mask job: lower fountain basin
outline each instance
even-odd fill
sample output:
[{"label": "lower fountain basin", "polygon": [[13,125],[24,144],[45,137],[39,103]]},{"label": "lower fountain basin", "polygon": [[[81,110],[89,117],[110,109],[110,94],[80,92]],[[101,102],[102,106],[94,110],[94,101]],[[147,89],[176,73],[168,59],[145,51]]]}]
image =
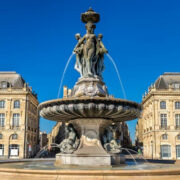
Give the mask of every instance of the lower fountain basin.
[{"label": "lower fountain basin", "polygon": [[125,180],[133,178],[135,180],[156,180],[161,179],[172,180],[176,180],[180,179],[180,166],[175,164],[168,164],[146,163],[138,163],[136,166],[133,161],[129,162],[125,165],[110,167],[103,167],[95,168],[86,166],[82,167],[74,166],[64,167],[60,167],[54,166],[54,160],[46,159],[40,159],[42,160],[36,159],[21,160],[11,161],[12,160],[5,161],[1,161],[0,166],[0,175],[1,179],[6,180],[33,180],[41,180],[48,179],[65,180],[69,179],[78,180],[95,180],[99,179],[108,180],[112,179],[115,180]]},{"label": "lower fountain basin", "polygon": [[57,99],[44,102],[39,105],[38,109],[40,113],[40,116],[47,119],[57,121],[66,121],[75,119],[80,118],[101,118],[110,119],[113,121],[124,121],[131,120],[137,118],[140,114],[141,109],[141,105],[135,102],[122,99],[113,98],[107,97],[81,97],[75,98],[69,98]]}]

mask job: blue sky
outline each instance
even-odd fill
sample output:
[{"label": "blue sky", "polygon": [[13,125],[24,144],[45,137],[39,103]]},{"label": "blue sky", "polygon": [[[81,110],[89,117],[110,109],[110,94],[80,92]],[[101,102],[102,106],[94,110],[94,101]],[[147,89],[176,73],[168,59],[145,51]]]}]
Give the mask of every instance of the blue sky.
[{"label": "blue sky", "polygon": [[[91,5],[93,9],[101,14],[101,20],[98,24],[95,32],[104,34],[103,41],[110,54],[116,62],[128,99],[134,101],[141,102],[142,95],[151,83],[155,81],[159,75],[165,72],[179,72],[180,48],[180,1],[154,0],[149,1],[139,0],[79,0],[19,0],[8,0],[4,1],[0,0],[0,71],[15,71],[21,74],[25,80],[29,83],[38,94],[38,98],[40,102],[51,99],[56,99],[61,77],[66,63],[76,43],[74,35],[79,32],[83,35],[85,32],[84,24],[80,22],[80,13],[85,12]],[[116,97],[123,98],[122,91],[114,67],[106,57],[105,62],[106,68],[104,74],[104,80],[108,87],[109,92]],[[75,57],[71,62],[68,68],[62,85],[67,85],[71,89],[80,75],[74,70]],[[55,123],[41,118],[40,125],[40,129],[49,132]],[[128,122],[132,138],[134,136],[136,120]]]}]

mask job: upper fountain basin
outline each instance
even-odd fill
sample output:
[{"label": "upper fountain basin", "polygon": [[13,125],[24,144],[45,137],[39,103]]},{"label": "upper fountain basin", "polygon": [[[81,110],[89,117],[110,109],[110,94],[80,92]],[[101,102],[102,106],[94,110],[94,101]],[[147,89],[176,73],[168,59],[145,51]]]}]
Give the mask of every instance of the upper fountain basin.
[{"label": "upper fountain basin", "polygon": [[109,97],[82,97],[74,98],[70,97],[72,98],[68,98],[58,99],[52,100],[41,103],[38,107],[39,112],[42,117],[49,120],[60,121],[67,121],[80,118],[99,118],[110,119],[114,121],[125,121],[134,119],[139,117],[141,110],[141,105],[135,102],[122,99],[120,99]]}]

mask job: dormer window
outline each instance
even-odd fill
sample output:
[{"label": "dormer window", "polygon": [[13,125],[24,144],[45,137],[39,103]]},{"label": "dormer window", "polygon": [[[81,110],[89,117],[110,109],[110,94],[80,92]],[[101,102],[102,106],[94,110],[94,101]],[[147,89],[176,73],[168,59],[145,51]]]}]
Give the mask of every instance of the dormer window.
[{"label": "dormer window", "polygon": [[4,89],[8,88],[8,83],[9,82],[3,81],[1,83],[1,88]]},{"label": "dormer window", "polygon": [[173,86],[174,89],[180,89],[180,83],[174,83]]}]

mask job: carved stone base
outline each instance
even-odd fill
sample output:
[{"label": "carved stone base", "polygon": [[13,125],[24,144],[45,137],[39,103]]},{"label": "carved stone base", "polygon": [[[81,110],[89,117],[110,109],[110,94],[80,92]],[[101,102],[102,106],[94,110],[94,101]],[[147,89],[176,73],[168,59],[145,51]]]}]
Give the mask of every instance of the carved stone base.
[{"label": "carved stone base", "polygon": [[62,166],[62,167],[66,165],[69,166],[69,165],[71,166],[75,165],[80,166],[94,166],[92,167],[99,166],[108,166],[124,164],[125,162],[125,157],[123,155],[119,154],[96,155],[86,154],[87,155],[73,154],[62,154],[58,153],[60,154],[56,154],[56,160],[55,165],[58,166]]},{"label": "carved stone base", "polygon": [[76,84],[75,85],[72,91],[72,95],[73,97],[90,96],[94,97],[95,96],[104,97],[108,96],[108,93],[107,88],[102,80],[98,78],[80,78]]},{"label": "carved stone base", "polygon": [[101,166],[108,166],[120,164],[120,162],[123,162],[124,160],[120,154],[110,154],[106,152],[102,146],[101,141],[101,136],[104,131],[105,128],[111,124],[112,124],[112,121],[107,119],[99,118],[81,118],[70,121],[68,123],[72,123],[77,132],[79,132],[80,139],[80,143],[78,149],[71,154],[57,154],[56,157],[56,165],[74,165]]},{"label": "carved stone base", "polygon": [[102,156],[104,155],[94,155],[88,154],[84,155],[70,154],[57,154],[56,157],[56,161],[55,165],[58,166],[69,165],[88,166],[110,166],[111,164],[111,158],[109,154]]}]

